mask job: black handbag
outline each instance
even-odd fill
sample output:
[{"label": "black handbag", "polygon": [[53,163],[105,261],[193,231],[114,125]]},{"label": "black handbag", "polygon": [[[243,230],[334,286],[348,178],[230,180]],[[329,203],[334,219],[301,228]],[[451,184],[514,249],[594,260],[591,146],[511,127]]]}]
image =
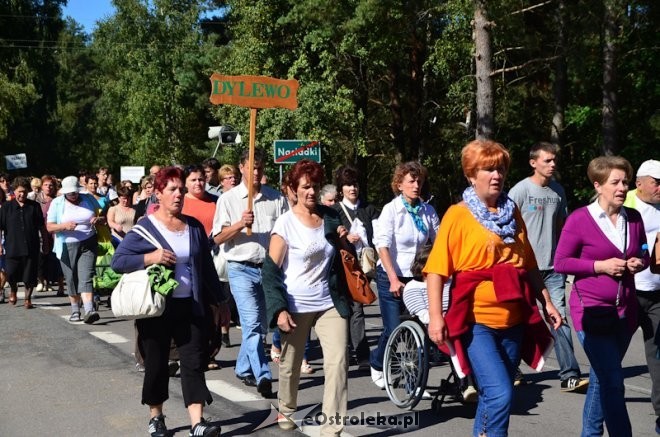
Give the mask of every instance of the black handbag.
[{"label": "black handbag", "polygon": [[603,307],[584,307],[584,311],[582,319],[582,326],[584,331],[590,334],[599,335],[610,335],[615,333],[619,326],[619,318],[617,308],[614,306],[607,306]]}]

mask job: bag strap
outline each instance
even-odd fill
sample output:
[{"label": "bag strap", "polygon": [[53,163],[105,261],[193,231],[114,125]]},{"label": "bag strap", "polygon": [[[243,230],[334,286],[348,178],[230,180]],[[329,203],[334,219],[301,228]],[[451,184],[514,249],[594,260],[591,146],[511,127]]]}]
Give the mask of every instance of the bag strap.
[{"label": "bag strap", "polygon": [[[622,216],[624,221],[624,238],[623,247],[624,261],[628,259],[627,255],[628,233],[628,223],[627,216]],[[628,270],[624,270],[624,272],[621,277],[618,284],[617,290],[617,294],[615,303],[615,307],[618,307],[620,302],[620,297],[623,285],[623,278]]]},{"label": "bag strap", "polygon": [[341,200],[339,203],[345,214],[352,226],[354,220],[351,217],[346,207]]},{"label": "bag strap", "polygon": [[148,230],[141,225],[137,224],[131,230],[135,232],[148,242],[154,246],[158,249],[162,249],[162,248],[161,244],[157,241],[157,239],[150,234]]}]

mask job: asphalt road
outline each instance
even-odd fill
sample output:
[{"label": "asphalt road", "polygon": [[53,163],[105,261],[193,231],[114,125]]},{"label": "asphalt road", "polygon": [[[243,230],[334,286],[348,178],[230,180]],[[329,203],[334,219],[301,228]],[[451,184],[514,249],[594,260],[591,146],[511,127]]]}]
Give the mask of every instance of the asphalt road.
[{"label": "asphalt road", "polygon": [[[102,305],[100,310],[101,320],[92,326],[68,323],[69,308],[67,298],[59,298],[48,292],[33,295],[34,310],[24,310],[21,298],[15,308],[6,303],[0,306],[0,436],[147,436],[148,409],[139,403],[142,374],[135,372],[133,357],[133,322],[115,319],[109,309]],[[388,400],[386,393],[373,385],[368,374],[351,367],[349,373],[349,415],[352,424],[345,429],[348,435],[466,436],[471,434],[475,407],[454,403],[445,404],[437,414],[431,407],[431,401],[421,401],[412,413],[399,409]],[[284,432],[274,425],[274,400],[262,399],[253,388],[244,387],[234,376],[233,368],[238,346],[222,349],[218,357],[222,368],[205,374],[215,402],[205,409],[205,417],[222,425],[224,435],[318,435],[318,426],[304,426],[302,431]],[[538,374],[523,366],[529,384],[517,388],[510,425],[510,436],[524,436],[539,434],[561,436],[579,435],[584,394],[560,393],[556,361],[551,357],[544,371]],[[640,332],[635,335],[624,362],[627,404],[635,436],[653,436],[655,418],[650,402],[650,381],[644,358]],[[311,362],[317,373],[302,378],[298,409],[314,410],[322,398],[323,382],[322,362],[318,342],[314,341]],[[170,399],[165,405],[166,422],[173,436],[187,436],[189,423],[181,396],[179,380],[171,378]],[[380,334],[380,320],[376,303],[366,308],[368,333],[372,346]],[[429,391],[448,375],[447,366],[433,367],[429,377]],[[588,362],[576,339],[576,354],[584,373],[588,373]],[[240,342],[240,331],[232,327],[231,338],[234,345]],[[277,370],[272,366],[275,379],[273,390],[277,389]]]}]

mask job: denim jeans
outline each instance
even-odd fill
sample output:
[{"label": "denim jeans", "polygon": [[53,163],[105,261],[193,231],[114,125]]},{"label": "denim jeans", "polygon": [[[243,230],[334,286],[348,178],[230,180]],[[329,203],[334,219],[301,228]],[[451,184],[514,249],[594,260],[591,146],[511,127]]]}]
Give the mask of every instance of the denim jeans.
[{"label": "denim jeans", "polygon": [[474,324],[468,333],[464,334],[463,339],[478,388],[479,396],[473,431],[474,436],[486,435],[490,437],[508,436],[509,420],[513,394],[513,381],[515,373],[520,361],[520,351],[523,333],[523,325],[519,325],[506,329],[494,329],[481,324]]},{"label": "denim jeans", "polygon": [[621,363],[631,340],[631,335],[624,319],[620,319],[618,328],[615,334],[609,335],[594,335],[581,331],[577,331],[578,338],[583,347],[591,365],[589,384],[583,411],[583,427],[581,436],[603,436],[603,420],[610,436],[624,437],[632,435],[631,425],[625,402],[624,376]]},{"label": "denim jeans", "polygon": [[[378,299],[383,325],[383,331],[379,339],[376,349],[372,350],[370,354],[370,366],[376,370],[382,371],[383,367],[384,353],[387,342],[392,332],[400,324],[400,315],[405,312],[405,306],[401,297],[395,297],[389,290],[390,282],[386,272],[381,266],[377,266],[376,281],[378,293]],[[408,282],[413,278],[398,278],[404,283]]]},{"label": "denim jeans", "polygon": [[563,322],[557,330],[550,328],[555,340],[554,349],[559,366],[559,377],[562,382],[570,377],[580,377],[580,367],[575,357],[570,326],[566,322],[566,308],[565,285],[566,279],[565,275],[558,273],[553,270],[543,270],[541,274],[546,287],[550,295],[553,304],[561,315]]},{"label": "denim jeans", "polygon": [[258,383],[264,378],[273,379],[264,350],[263,344],[267,331],[266,327],[265,298],[261,282],[261,269],[249,266],[240,263],[228,261],[228,277],[232,294],[236,303],[241,325],[242,341],[236,361],[235,372],[238,377],[242,378],[253,375]]}]

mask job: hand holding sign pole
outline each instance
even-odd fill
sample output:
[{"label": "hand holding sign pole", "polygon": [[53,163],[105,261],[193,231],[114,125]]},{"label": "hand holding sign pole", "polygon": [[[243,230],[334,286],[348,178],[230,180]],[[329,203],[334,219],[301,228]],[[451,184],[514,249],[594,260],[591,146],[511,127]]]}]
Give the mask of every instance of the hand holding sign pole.
[{"label": "hand holding sign pole", "polygon": [[[248,211],[252,210],[254,183],[254,152],[256,141],[256,122],[257,108],[284,108],[294,110],[298,107],[297,98],[298,82],[294,80],[284,80],[261,76],[226,76],[215,73],[210,77],[212,89],[209,101],[214,104],[232,104],[250,108],[250,132],[248,170]],[[247,228],[247,236],[252,234],[251,227]]]}]

